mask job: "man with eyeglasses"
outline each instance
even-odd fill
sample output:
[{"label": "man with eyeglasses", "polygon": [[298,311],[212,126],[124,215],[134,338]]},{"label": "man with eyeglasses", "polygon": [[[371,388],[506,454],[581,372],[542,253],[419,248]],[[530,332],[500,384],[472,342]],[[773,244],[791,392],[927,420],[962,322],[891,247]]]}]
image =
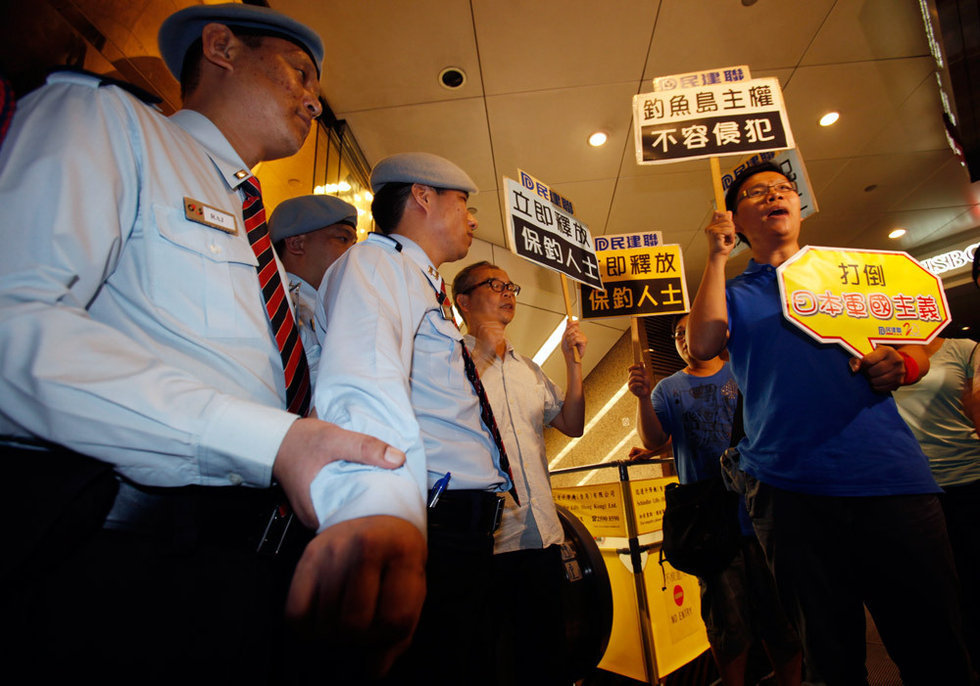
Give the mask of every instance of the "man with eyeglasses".
[{"label": "man with eyeglasses", "polygon": [[[850,358],[839,346],[817,344],[783,319],[775,269],[799,250],[800,200],[794,186],[779,167],[768,163],[748,168],[736,176],[726,195],[727,212],[716,212],[706,231],[709,254],[702,281],[692,307],[687,334],[691,355],[708,360],[727,346],[731,367],[743,395],[745,436],[738,446],[749,512],[773,572],[783,604],[800,631],[810,683],[843,684],[866,683],[864,605],[868,607],[905,684],[967,684],[973,681],[962,635],[957,582],[935,481],[913,435],[900,417],[890,392],[903,384],[914,383],[929,366],[919,346],[880,347],[861,358]],[[743,274],[725,283],[725,264],[738,234],[745,235],[753,256]]]},{"label": "man with eyeglasses", "polygon": [[[492,684],[492,614],[510,608],[491,575],[493,541],[503,497],[511,487],[504,456],[493,435],[493,416],[483,409],[475,381],[468,373],[468,359],[438,267],[466,256],[478,225],[466,202],[478,187],[464,171],[445,158],[426,153],[399,153],[380,160],[372,172],[372,214],[379,230],[350,249],[331,267],[320,286],[316,322],[322,345],[314,402],[319,417],[378,438],[406,453],[406,467],[392,471],[337,464],[321,482],[334,496],[332,507],[321,515],[327,519],[350,516],[351,506],[412,524],[420,538],[427,534],[426,596],[412,644],[391,670],[391,684]],[[395,594],[387,602],[401,603]],[[369,607],[364,621],[372,621]]]},{"label": "man with eyeglasses", "polygon": [[520,504],[507,497],[500,527],[495,534],[493,573],[511,593],[509,610],[496,613],[497,684],[563,684],[564,632],[561,597],[563,569],[560,546],[565,537],[552,498],[543,433],[545,426],[552,426],[568,436],[581,437],[584,427],[585,404],[581,361],[575,361],[575,349],[582,357],[588,342],[577,321],[568,320],[561,344],[566,366],[566,390],[564,394],[532,360],[517,352],[506,338],[506,329],[516,314],[516,297],[521,290],[499,266],[483,261],[468,265],[456,275],[453,284],[453,299],[467,327],[466,344],[470,348],[495,415],[508,454]]}]

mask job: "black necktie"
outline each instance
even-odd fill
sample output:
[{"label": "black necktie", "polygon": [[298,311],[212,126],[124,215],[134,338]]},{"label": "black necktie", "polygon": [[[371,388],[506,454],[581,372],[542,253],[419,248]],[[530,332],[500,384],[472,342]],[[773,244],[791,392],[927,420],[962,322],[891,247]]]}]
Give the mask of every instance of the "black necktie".
[{"label": "black necktie", "polygon": [[[485,426],[491,435],[498,449],[500,458],[500,466],[508,475],[512,484],[510,492],[516,503],[520,504],[516,489],[516,485],[503,442],[482,382],[479,377],[479,373],[464,341],[461,340],[463,361],[466,374],[478,397],[481,410],[481,418]],[[440,306],[448,313],[449,319],[455,323],[445,288],[446,283],[442,282],[438,296]]]}]

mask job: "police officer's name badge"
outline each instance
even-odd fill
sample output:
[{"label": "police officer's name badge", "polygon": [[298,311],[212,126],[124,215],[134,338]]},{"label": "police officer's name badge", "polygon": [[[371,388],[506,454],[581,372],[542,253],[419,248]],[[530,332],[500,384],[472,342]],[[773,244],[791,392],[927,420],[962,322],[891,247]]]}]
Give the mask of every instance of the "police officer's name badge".
[{"label": "police officer's name badge", "polygon": [[185,196],[183,202],[185,216],[187,220],[205,225],[233,235],[237,235],[237,228],[235,217],[231,214],[217,209],[193,199]]}]

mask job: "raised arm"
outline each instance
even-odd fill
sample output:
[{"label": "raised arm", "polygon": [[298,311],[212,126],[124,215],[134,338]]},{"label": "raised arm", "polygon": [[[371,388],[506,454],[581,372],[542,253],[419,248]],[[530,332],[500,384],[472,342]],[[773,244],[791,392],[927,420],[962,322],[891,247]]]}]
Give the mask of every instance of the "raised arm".
[{"label": "raised arm", "polygon": [[725,264],[735,244],[736,234],[732,212],[714,212],[713,218],[705,230],[709,251],[704,273],[690,313],[687,329],[687,345],[692,356],[700,360],[709,360],[719,355],[725,347],[728,339],[728,315],[725,291]]},{"label": "raised arm", "polygon": [[566,435],[574,437],[581,436],[584,430],[585,404],[581,361],[575,362],[574,351],[578,350],[579,360],[583,358],[588,339],[581,330],[577,320],[567,320],[566,328],[561,345],[566,365],[566,390],[564,402],[560,413],[552,420],[551,425]]},{"label": "raised arm", "polygon": [[667,443],[670,437],[668,433],[664,430],[654,409],[651,396],[652,388],[652,376],[644,364],[629,366],[628,388],[638,399],[637,421],[638,433],[645,448],[652,450],[659,449]]}]

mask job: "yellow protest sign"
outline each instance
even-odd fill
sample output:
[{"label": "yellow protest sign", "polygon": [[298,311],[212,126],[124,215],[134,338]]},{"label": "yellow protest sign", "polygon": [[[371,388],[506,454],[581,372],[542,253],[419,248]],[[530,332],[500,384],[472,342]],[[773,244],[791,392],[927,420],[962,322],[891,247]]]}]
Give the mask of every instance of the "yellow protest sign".
[{"label": "yellow protest sign", "polygon": [[596,251],[596,257],[604,290],[581,287],[582,319],[627,316],[642,316],[680,313],[690,310],[682,253],[679,244],[644,246]]},{"label": "yellow protest sign", "polygon": [[837,343],[856,356],[864,356],[880,344],[928,343],[949,323],[951,318],[941,279],[927,270],[906,253],[893,251],[855,250],[807,246],[776,269],[784,317],[818,342]]}]

